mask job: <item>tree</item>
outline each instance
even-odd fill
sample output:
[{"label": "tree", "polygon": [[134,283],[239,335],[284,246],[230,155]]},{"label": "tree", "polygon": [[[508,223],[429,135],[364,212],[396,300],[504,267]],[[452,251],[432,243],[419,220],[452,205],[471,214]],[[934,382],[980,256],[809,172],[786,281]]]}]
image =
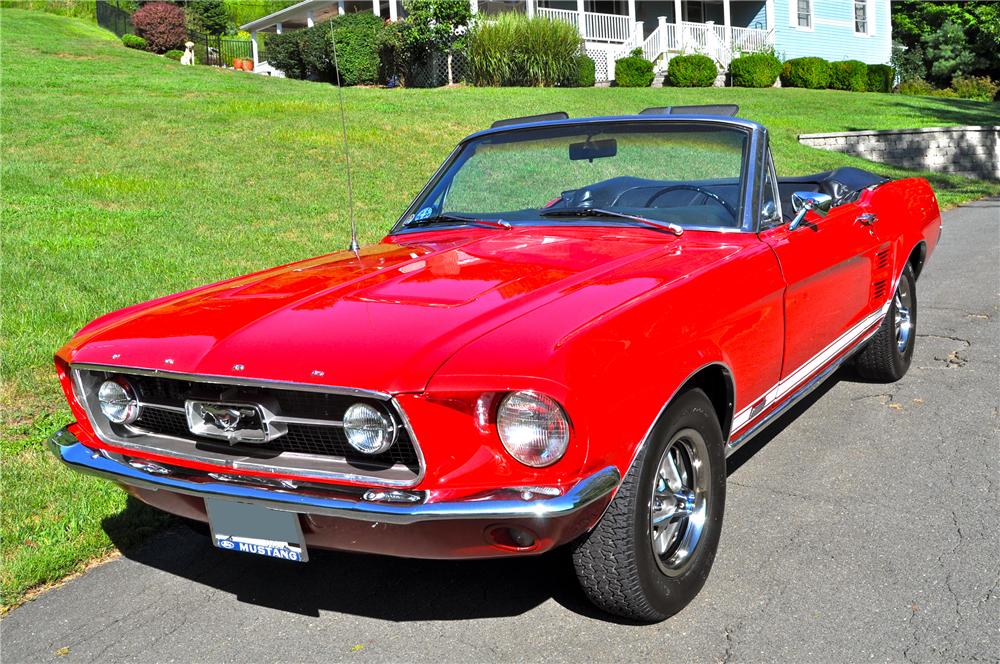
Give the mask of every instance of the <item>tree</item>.
[{"label": "tree", "polygon": [[896,42],[894,61],[903,78],[919,77],[943,87],[949,85],[955,76],[989,76],[995,79],[1000,78],[1000,59],[996,56],[1000,48],[1000,3],[980,1],[958,2],[930,2],[909,1],[892,3],[893,38]]},{"label": "tree", "polygon": [[218,35],[226,33],[229,25],[229,14],[223,0],[194,0],[187,4],[187,12],[197,30],[209,35]]},{"label": "tree", "polygon": [[183,10],[176,5],[162,2],[153,2],[144,5],[132,15],[132,21],[138,35],[147,40],[149,49],[157,53],[163,53],[169,50],[181,47],[187,38],[187,29],[185,23],[185,16]]},{"label": "tree", "polygon": [[442,51],[447,54],[448,84],[454,84],[453,67],[453,53],[464,48],[469,25],[472,19],[470,3],[466,0],[404,0],[404,6],[408,15],[407,22],[411,25],[407,35],[411,46],[415,52],[434,50]]}]

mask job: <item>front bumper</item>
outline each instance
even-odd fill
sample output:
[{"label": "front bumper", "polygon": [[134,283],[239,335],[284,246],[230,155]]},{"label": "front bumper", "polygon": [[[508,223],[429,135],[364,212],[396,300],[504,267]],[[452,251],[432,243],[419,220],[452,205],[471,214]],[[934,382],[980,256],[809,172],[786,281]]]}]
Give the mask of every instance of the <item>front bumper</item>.
[{"label": "front bumper", "polygon": [[[330,497],[293,491],[258,487],[215,481],[192,481],[166,475],[148,473],[80,442],[67,427],[49,437],[49,449],[71,469],[114,481],[140,500],[172,514],[207,522],[204,497],[232,500],[299,514],[307,545],[312,547],[422,558],[472,558],[497,557],[518,553],[540,553],[574,539],[596,525],[620,483],[620,472],[610,466],[590,475],[557,497],[482,499],[412,504],[393,504],[366,501],[361,497]],[[531,532],[536,539],[533,547],[515,550],[498,544],[486,534],[499,527],[516,527]]]}]

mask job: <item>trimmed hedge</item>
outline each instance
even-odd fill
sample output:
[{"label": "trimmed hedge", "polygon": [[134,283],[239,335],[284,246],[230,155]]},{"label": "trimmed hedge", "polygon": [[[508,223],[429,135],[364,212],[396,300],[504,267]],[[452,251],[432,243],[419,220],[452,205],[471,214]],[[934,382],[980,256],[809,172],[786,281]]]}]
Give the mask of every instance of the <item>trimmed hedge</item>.
[{"label": "trimmed hedge", "polygon": [[577,58],[577,75],[573,87],[593,87],[596,83],[596,65],[593,59],[585,55],[582,55]]},{"label": "trimmed hedge", "polygon": [[641,56],[641,49],[634,49],[630,55],[615,62],[615,84],[620,87],[649,87],[655,76],[653,63]]},{"label": "trimmed hedge", "polygon": [[882,92],[887,93],[892,91],[896,74],[895,70],[892,66],[883,64],[878,64],[874,65],[868,65],[868,75],[867,90],[873,92]]},{"label": "trimmed hedge", "polygon": [[710,57],[699,54],[677,56],[671,59],[668,66],[667,79],[672,86],[681,87],[712,87],[718,75],[718,69],[715,63]]},{"label": "trimmed hedge", "polygon": [[144,38],[136,35],[126,33],[122,35],[121,39],[124,46],[128,48],[140,50],[147,50],[148,44]]},{"label": "trimmed hedge", "polygon": [[166,58],[177,61],[180,61],[183,56],[183,51],[175,49],[172,49],[163,54]]},{"label": "trimmed hedge", "polygon": [[731,61],[729,68],[733,86],[753,88],[764,88],[773,86],[782,70],[782,62],[771,53],[753,53],[736,58]]},{"label": "trimmed hedge", "polygon": [[786,87],[796,87],[814,89],[822,89],[828,87],[830,80],[830,62],[818,57],[803,57],[789,60],[784,63],[781,75],[782,85]]},{"label": "trimmed hedge", "polygon": [[857,92],[865,92],[868,84],[868,67],[866,63],[856,60],[848,60],[830,63],[830,79],[829,88]]},{"label": "trimmed hedge", "polygon": [[[288,78],[319,80],[333,82],[339,78],[343,85],[374,84],[380,82],[380,35],[385,26],[383,20],[367,12],[357,12],[340,16],[311,28],[279,34],[269,34],[267,42],[267,56],[270,64],[284,72]],[[336,41],[339,72],[334,67],[333,42],[331,38],[331,24]]]}]

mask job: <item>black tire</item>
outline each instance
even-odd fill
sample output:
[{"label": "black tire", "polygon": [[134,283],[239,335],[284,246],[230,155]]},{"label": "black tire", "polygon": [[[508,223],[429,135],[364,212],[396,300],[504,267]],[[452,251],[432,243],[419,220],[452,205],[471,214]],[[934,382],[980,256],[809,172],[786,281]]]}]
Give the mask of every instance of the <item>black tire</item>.
[{"label": "black tire", "polygon": [[[577,576],[584,590],[593,603],[607,612],[640,622],[655,622],[663,620],[683,609],[703,587],[714,561],[721,531],[725,499],[726,473],[723,437],[717,416],[710,401],[701,389],[693,389],[677,397],[662,416],[629,470],[608,510],[595,528],[576,543],[573,552],[573,561]],[[698,477],[707,484],[703,494],[704,524],[692,554],[680,569],[664,571],[665,562],[654,552],[652,504],[654,491],[654,478],[659,478],[661,465],[667,451],[683,441],[678,436],[694,435],[690,432],[699,433],[706,451],[699,466],[705,473]]]},{"label": "black tire", "polygon": [[[905,375],[911,363],[916,338],[917,306],[916,280],[911,265],[905,267],[885,318],[876,334],[854,358],[853,364],[859,376],[866,380],[883,383],[889,383],[897,381]],[[909,325],[902,349],[897,327],[897,323],[902,310],[906,310]],[[900,308],[902,292],[908,293],[909,307]]]}]

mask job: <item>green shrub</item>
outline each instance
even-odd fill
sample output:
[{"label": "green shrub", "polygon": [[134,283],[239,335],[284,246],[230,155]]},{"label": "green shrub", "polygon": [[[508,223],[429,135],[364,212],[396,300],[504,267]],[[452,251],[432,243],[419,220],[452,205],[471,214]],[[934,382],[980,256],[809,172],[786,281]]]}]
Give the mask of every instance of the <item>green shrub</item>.
[{"label": "green shrub", "polygon": [[573,83],[573,87],[593,87],[596,82],[596,65],[593,59],[585,55],[582,55],[577,57],[577,75],[576,79]]},{"label": "green shrub", "polygon": [[140,50],[147,50],[148,44],[146,40],[139,36],[131,34],[124,34],[121,39],[124,46],[128,48]]},{"label": "green shrub", "polygon": [[898,92],[903,95],[912,96],[923,96],[930,95],[934,90],[933,86],[924,80],[918,79],[913,79],[901,82],[898,88]]},{"label": "green shrub", "polygon": [[830,78],[830,63],[820,57],[803,57],[789,60],[784,63],[781,75],[782,85],[786,87],[795,87],[815,89],[822,89],[828,86]]},{"label": "green shrub", "polygon": [[753,53],[736,58],[730,62],[729,71],[732,78],[732,85],[737,87],[764,88],[773,86],[782,69],[782,62],[771,53]]},{"label": "green shrub", "polygon": [[958,97],[975,100],[986,101],[992,101],[997,95],[1000,90],[1000,84],[996,83],[988,76],[977,77],[973,76],[967,77],[957,77],[953,79],[951,87],[955,92]]},{"label": "green shrub", "polygon": [[875,65],[868,65],[868,75],[867,90],[873,92],[892,92],[896,74],[895,70],[891,65],[877,64]]},{"label": "green shrub", "polygon": [[172,49],[164,53],[164,57],[176,61],[180,61],[183,55],[183,51],[175,49]]},{"label": "green shrub", "polygon": [[577,84],[581,74],[580,54],[583,47],[583,41],[575,27],[569,24],[540,17],[529,18],[523,14],[510,12],[499,15],[494,21],[477,23],[470,36],[467,53],[472,81],[477,85],[490,86],[526,85],[531,86],[571,86]]},{"label": "green shrub", "polygon": [[951,88],[946,88],[944,89],[932,89],[928,95],[934,97],[949,98],[959,98],[959,94]]},{"label": "green shrub", "polygon": [[303,79],[307,77],[302,54],[303,29],[276,34],[268,34],[266,56],[270,65],[282,71],[286,77],[294,79]]},{"label": "green shrub", "polygon": [[830,80],[828,86],[832,89],[860,92],[864,92],[867,88],[868,80],[868,67],[866,63],[856,60],[847,60],[830,63]]},{"label": "green shrub", "polygon": [[410,64],[416,59],[409,44],[407,33],[409,26],[406,20],[387,23],[379,35],[378,44],[380,60],[380,78],[384,81],[390,81],[395,75],[404,84],[408,81],[410,74]]},{"label": "green shrub", "polygon": [[332,82],[337,80],[337,73],[333,64],[334,58],[331,26],[336,40],[340,82],[345,85],[374,84],[380,81],[380,34],[384,26],[382,19],[366,12],[357,12],[336,17],[332,20],[307,29],[268,35],[267,57],[270,64],[281,70],[290,78],[319,80]]},{"label": "green shrub", "polygon": [[[334,27],[334,34],[337,44],[337,55],[341,82],[346,85],[370,85],[379,83],[380,62],[379,51],[379,36],[386,23],[382,19],[368,12],[356,12],[336,17],[331,22]],[[320,24],[311,30],[321,30],[325,26],[329,36],[329,25]],[[332,48],[328,59],[332,61]]]},{"label": "green shrub", "polygon": [[718,70],[716,64],[710,57],[699,54],[677,56],[671,59],[668,66],[667,79],[672,86],[681,87],[709,87],[713,85],[718,75]]}]

